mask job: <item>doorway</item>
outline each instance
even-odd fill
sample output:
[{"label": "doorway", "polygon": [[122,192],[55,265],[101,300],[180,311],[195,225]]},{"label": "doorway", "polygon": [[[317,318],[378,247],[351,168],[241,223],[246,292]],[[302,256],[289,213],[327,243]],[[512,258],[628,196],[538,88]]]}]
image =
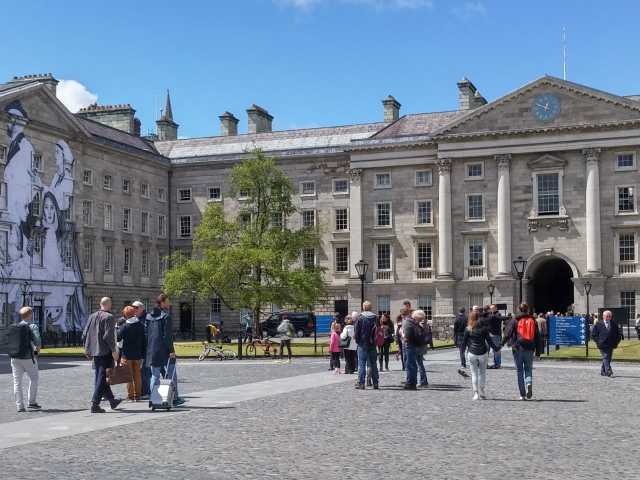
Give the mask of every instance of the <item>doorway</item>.
[{"label": "doorway", "polygon": [[180,305],[180,331],[183,335],[191,331],[191,323],[192,319],[191,306],[188,302],[181,302]]},{"label": "doorway", "polygon": [[539,264],[531,276],[533,285],[533,302],[534,310],[539,313],[551,311],[563,313],[566,313],[574,302],[574,295],[573,272],[569,264],[561,258],[557,257],[550,257]]}]

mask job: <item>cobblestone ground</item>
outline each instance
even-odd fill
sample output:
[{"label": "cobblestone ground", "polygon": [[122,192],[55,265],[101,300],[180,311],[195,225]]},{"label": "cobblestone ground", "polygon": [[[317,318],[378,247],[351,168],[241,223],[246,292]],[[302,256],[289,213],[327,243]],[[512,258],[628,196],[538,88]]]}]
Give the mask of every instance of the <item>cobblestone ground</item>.
[{"label": "cobblestone ground", "polygon": [[[514,371],[509,365],[498,371],[488,371],[488,401],[472,402],[469,381],[457,375],[453,352],[432,355],[428,362],[429,390],[408,393],[397,388],[403,373],[396,371],[381,375],[381,390],[354,391],[351,381],[233,404],[226,408],[196,408],[184,414],[162,418],[162,412],[143,422],[19,447],[28,454],[28,460],[15,454],[15,450],[0,450],[3,478],[91,479],[104,477],[133,479],[166,478],[185,479],[274,478],[290,479],[375,478],[502,479],[513,477],[527,479],[640,479],[638,436],[640,421],[637,406],[640,390],[640,366],[617,367],[615,379],[600,378],[596,364],[537,362],[534,377],[534,401],[518,402]],[[328,375],[325,362],[297,360],[293,366],[224,364],[182,365],[181,374],[184,392],[223,387],[309,373]],[[86,378],[91,372],[85,365],[43,371],[42,404],[64,410],[69,399],[81,392],[84,399],[71,404],[86,407]],[[0,423],[17,420],[8,409],[2,411]],[[10,390],[10,376],[0,373],[0,380]],[[54,395],[46,390],[64,384]],[[12,395],[4,395],[7,404]]]}]

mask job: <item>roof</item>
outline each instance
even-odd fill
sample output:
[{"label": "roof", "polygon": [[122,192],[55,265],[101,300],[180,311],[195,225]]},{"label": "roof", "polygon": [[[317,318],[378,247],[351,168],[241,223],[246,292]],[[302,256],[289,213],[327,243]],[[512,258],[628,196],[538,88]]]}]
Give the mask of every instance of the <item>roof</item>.
[{"label": "roof", "polygon": [[405,115],[378,132],[372,136],[372,139],[394,138],[401,137],[419,135],[427,135],[461,116],[467,112],[463,111],[446,111],[442,112],[422,113]]},{"label": "roof", "polygon": [[367,138],[385,126],[383,122],[365,124],[279,131],[253,134],[245,134],[230,136],[221,136],[156,142],[155,146],[161,154],[171,159],[185,159],[212,156],[237,156],[257,148],[267,152],[279,152],[283,154],[308,153],[324,153],[344,149],[352,140],[357,139]]},{"label": "roof", "polygon": [[138,136],[130,134],[124,131],[114,128],[108,126],[92,120],[84,118],[77,114],[76,117],[94,137],[100,137],[117,146],[122,146],[144,151],[153,154],[157,156],[158,154],[152,143]]}]

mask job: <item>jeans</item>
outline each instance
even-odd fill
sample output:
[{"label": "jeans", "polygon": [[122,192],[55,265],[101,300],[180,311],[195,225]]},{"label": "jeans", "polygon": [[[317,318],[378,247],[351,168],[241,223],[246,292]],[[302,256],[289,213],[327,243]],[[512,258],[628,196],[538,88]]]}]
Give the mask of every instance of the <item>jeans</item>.
[{"label": "jeans", "polygon": [[384,360],[384,365],[387,370],[389,370],[389,356],[390,344],[386,342],[383,346],[379,347],[378,346],[379,363],[381,372],[383,369],[383,362]]},{"label": "jeans", "polygon": [[466,357],[465,353],[466,349],[466,345],[462,344],[463,336],[461,335],[457,335],[456,342],[458,350],[459,350],[460,362],[462,368],[466,368]]},{"label": "jeans", "polygon": [[142,383],[141,366],[142,360],[126,360],[126,364],[128,365],[131,370],[133,381],[127,384],[128,399],[133,400],[139,400],[142,395]]},{"label": "jeans", "polygon": [[[162,377],[162,372],[166,367],[158,367],[152,366],[151,371],[150,390],[152,391],[155,385],[159,384]],[[174,365],[175,378],[174,376],[175,398],[179,398],[178,389],[178,382],[177,371]]]},{"label": "jeans", "polygon": [[374,386],[379,385],[379,377],[377,363],[377,354],[375,346],[366,346],[358,345],[357,349],[358,359],[358,381],[360,385],[364,385],[367,372],[367,364],[368,364],[371,372],[372,380]]},{"label": "jeans", "polygon": [[517,349],[512,351],[517,371],[518,388],[519,388],[520,395],[524,397],[526,394],[526,385],[532,384],[532,374],[533,358],[534,352],[527,350]]},{"label": "jeans", "polygon": [[95,370],[94,385],[94,392],[92,398],[92,402],[94,406],[98,406],[100,403],[103,397],[111,403],[115,400],[110,386],[107,382],[106,375],[106,368],[113,368],[114,362],[112,355],[111,354],[103,356],[93,357],[93,361]]},{"label": "jeans", "polygon": [[[494,365],[498,367],[501,366],[501,351],[499,350],[495,350],[493,351],[494,361]],[[502,336],[500,335],[495,335],[491,334],[490,336],[493,342],[497,345],[501,345],[502,340]]]},{"label": "jeans", "polygon": [[141,360],[141,375],[142,395],[149,395],[151,390],[149,390],[151,375],[151,368],[147,365],[146,360]]},{"label": "jeans", "polygon": [[28,398],[28,404],[35,404],[36,400],[39,378],[37,360],[27,359],[11,358],[11,364],[14,386],[14,394],[17,410],[21,409],[25,407],[24,403],[22,383],[23,382],[24,374],[26,373],[29,379]]},{"label": "jeans", "polygon": [[422,385],[427,385],[428,383],[426,371],[424,364],[424,357],[421,353],[417,353],[416,358],[416,364],[418,369],[420,381],[421,386]]},{"label": "jeans", "polygon": [[612,373],[611,364],[612,359],[613,349],[604,349],[600,350],[602,358],[601,375],[609,375]]},{"label": "jeans", "polygon": [[405,344],[404,348],[406,356],[405,358],[406,374],[406,385],[413,386],[417,385],[418,377],[418,371],[420,375],[420,382],[423,386],[427,384],[427,377],[424,362],[423,355],[418,352],[417,346]]},{"label": "jeans", "polygon": [[485,395],[486,371],[488,360],[488,353],[481,355],[476,355],[469,352],[469,361],[471,369],[473,392],[483,396]]}]

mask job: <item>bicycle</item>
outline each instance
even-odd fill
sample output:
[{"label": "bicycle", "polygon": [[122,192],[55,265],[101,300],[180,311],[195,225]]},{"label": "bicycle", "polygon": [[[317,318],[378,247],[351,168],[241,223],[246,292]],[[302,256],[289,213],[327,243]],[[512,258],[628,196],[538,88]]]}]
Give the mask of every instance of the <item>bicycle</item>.
[{"label": "bicycle", "polygon": [[219,346],[211,343],[203,342],[203,352],[199,355],[198,360],[202,361],[206,358],[211,354],[220,361],[225,360],[231,360],[236,358],[237,354],[230,350],[224,350]]},{"label": "bicycle", "polygon": [[273,351],[273,356],[275,357],[277,353],[277,343],[273,342],[268,338],[264,339],[254,339],[249,343],[247,344],[245,352],[247,356],[252,356],[257,357],[257,347],[262,348],[264,352],[264,356],[271,356]]}]

